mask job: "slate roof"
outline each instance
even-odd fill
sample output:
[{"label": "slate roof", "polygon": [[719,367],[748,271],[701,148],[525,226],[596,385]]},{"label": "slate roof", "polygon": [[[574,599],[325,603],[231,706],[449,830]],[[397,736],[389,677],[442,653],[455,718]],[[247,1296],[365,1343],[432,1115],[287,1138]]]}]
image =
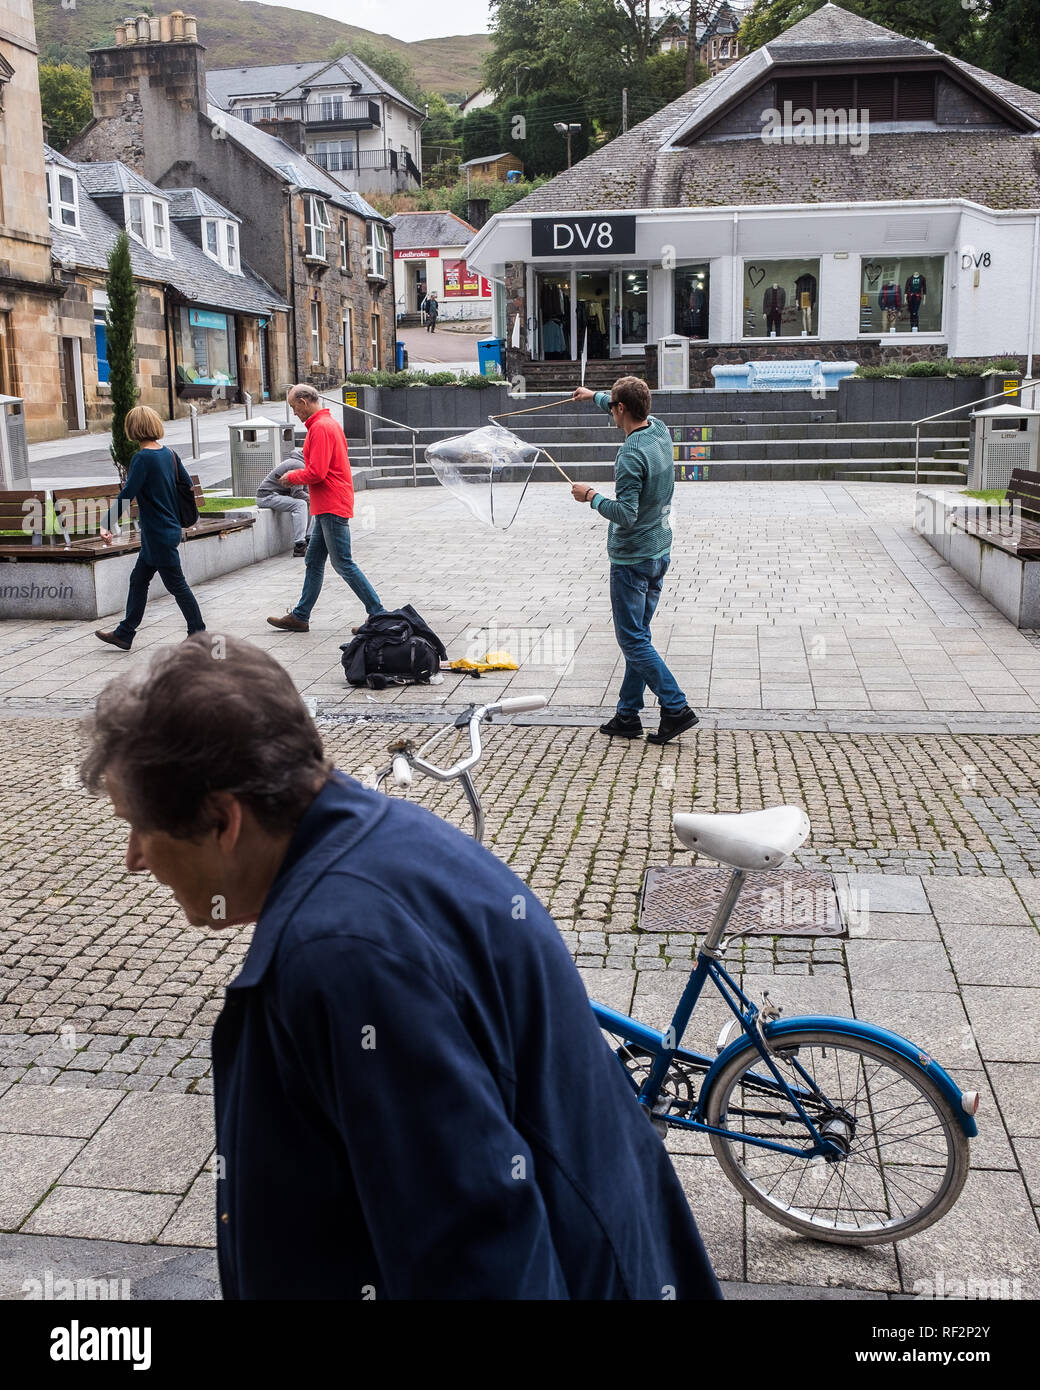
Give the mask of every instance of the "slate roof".
[{"label": "slate roof", "polygon": [[[924,44],[903,37],[829,3],[763,47],[747,55],[513,205],[509,214],[684,207],[741,206],[858,201],[892,201],[894,197],[965,198],[995,209],[1040,207],[1040,138],[1010,130],[912,131],[870,134],[868,153],[837,145],[766,145],[757,139],[694,142],[684,148],[667,148],[687,127],[727,103],[733,94],[747,94],[766,78],[774,64],[807,55],[813,59],[904,53],[946,58]],[[975,82],[1032,119],[1040,121],[1040,96],[954,58],[945,59]]]},{"label": "slate roof", "polygon": [[352,54],[347,54],[336,60],[323,59],[303,63],[259,66],[233,69],[218,69],[207,72],[207,87],[210,100],[226,110],[235,96],[267,95],[282,100],[301,100],[305,90],[357,84],[359,97],[385,95],[418,114],[423,114],[417,107],[370,67]]},{"label": "slate roof", "polygon": [[210,103],[207,108],[208,119],[226,132],[227,136],[272,170],[284,181],[321,195],[333,203],[372,221],[387,222],[360,194],[350,190],[282,139],[244,121]]},{"label": "slate roof", "polygon": [[394,232],[394,247],[398,249],[465,246],[476,233],[477,229],[447,210],[396,214],[390,219]]},{"label": "slate roof", "polygon": [[183,221],[204,218],[219,218],[241,223],[242,219],[227,209],[205,192],[196,188],[187,188],[175,189],[165,188],[161,191],[170,199],[170,215],[172,219]]},{"label": "slate roof", "polygon": [[55,164],[61,167],[74,170],[78,167],[74,162],[44,142],[44,149],[46,162]]},{"label": "slate roof", "polygon": [[[233,275],[209,257],[170,220],[169,232],[172,257],[159,256],[130,238],[130,255],[134,278],[173,286],[180,294],[198,306],[259,315],[289,308],[285,301],[269,284],[243,264],[243,275]],[[79,202],[81,236],[67,228],[52,228],[53,254],[59,259],[70,253],[78,269],[107,270],[107,257],[121,228],[93,199],[129,191],[153,192],[163,197],[167,191],[158,189],[116,161],[99,165],[62,160],[62,167],[72,166],[79,178],[81,194]]]}]

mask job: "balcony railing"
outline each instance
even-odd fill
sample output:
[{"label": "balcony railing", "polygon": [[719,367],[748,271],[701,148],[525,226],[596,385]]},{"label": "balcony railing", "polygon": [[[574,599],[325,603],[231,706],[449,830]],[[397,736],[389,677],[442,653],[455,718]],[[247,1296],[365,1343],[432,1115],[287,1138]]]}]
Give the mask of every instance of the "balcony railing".
[{"label": "balcony railing", "polygon": [[330,172],[336,172],[371,169],[375,170],[388,169],[396,173],[400,167],[418,184],[422,183],[421,173],[410,154],[389,150],[379,149],[358,151],[351,150],[314,153],[308,156],[320,167]]},{"label": "balcony railing", "polygon": [[380,109],[376,102],[366,99],[349,100],[333,99],[327,101],[258,103],[233,109],[233,114],[249,123],[273,120],[298,120],[309,126],[331,126],[365,128],[380,126]]}]

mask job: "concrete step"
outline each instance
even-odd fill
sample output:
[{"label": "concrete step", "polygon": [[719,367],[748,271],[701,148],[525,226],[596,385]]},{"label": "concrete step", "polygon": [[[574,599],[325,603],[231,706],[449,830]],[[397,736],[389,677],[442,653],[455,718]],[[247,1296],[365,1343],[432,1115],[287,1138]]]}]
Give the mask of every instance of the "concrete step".
[{"label": "concrete step", "polygon": [[966,443],[964,446],[947,446],[934,449],[932,455],[936,459],[965,461],[969,461],[969,449]]},{"label": "concrete step", "polygon": [[964,474],[927,469],[922,466],[916,477],[913,468],[903,469],[891,469],[880,471],[863,471],[851,470],[843,471],[840,476],[835,475],[835,481],[902,483],[936,485],[961,485],[964,481]]}]

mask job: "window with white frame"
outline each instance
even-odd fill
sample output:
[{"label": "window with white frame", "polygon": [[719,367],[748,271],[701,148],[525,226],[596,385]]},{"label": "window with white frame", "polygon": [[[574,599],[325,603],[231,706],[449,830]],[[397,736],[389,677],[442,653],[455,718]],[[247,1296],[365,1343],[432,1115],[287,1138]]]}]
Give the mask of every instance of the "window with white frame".
[{"label": "window with white frame", "polygon": [[239,269],[237,234],[236,225],[229,220],[225,225],[226,268],[235,274]]},{"label": "window with white frame", "polygon": [[323,199],[309,195],[305,199],[305,254],[309,257],[323,260],[327,259],[326,250],[326,232],[330,229],[331,223],[327,205]]},{"label": "window with white frame", "polygon": [[311,327],[312,365],[318,365],[322,362],[321,351],[321,305],[319,301],[311,301]]},{"label": "window with white frame", "polygon": [[385,227],[380,223],[368,222],[367,229],[368,274],[372,278],[387,279],[386,266],[388,251],[388,241]]},{"label": "window with white frame", "polygon": [[48,166],[47,177],[48,217],[52,225],[64,229],[79,231],[78,180],[72,172],[63,170],[55,166]]},{"label": "window with white frame", "polygon": [[208,256],[233,274],[241,274],[237,227],[233,221],[225,219],[203,219],[203,249]]},{"label": "window with white frame", "polygon": [[204,249],[214,260],[219,260],[219,233],[218,222],[213,219],[209,219],[204,222]]},{"label": "window with white frame", "polygon": [[165,201],[128,194],[126,201],[126,226],[131,236],[157,255],[167,257],[171,256],[167,207]]},{"label": "window with white frame", "polygon": [[348,222],[346,218],[341,217],[339,221],[340,233],[340,270],[344,272],[349,272],[349,247]]}]

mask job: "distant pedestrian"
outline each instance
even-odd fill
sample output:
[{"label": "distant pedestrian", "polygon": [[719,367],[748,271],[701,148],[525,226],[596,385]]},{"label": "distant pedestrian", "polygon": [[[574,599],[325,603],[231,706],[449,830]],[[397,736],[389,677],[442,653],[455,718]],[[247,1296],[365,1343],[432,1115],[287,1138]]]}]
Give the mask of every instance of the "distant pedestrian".
[{"label": "distant pedestrian", "polygon": [[639,738],[643,733],[640,715],[647,685],[658,699],[661,711],[658,732],[648,735],[648,742],[664,744],[699,722],[663,659],[652,645],[650,627],[669,565],[672,536],[670,516],[674,489],[673,443],[667,427],[650,415],[651,393],[645,381],[631,375],[617,380],[609,393],[576,387],[572,400],[593,400],[626,435],[614,465],[615,499],[606,498],[590,485],[575,482],[571,488],[574,499],[587,503],[610,522],[607,545],[610,562],[610,595],[615,634],[626,664],[615,716],[599,729],[610,737]]},{"label": "distant pedestrian", "polygon": [[426,318],[426,324],[427,330],[431,333],[435,331],[437,319],[439,311],[439,305],[435,291],[430,291],[427,296],[424,302],[424,310]]},{"label": "distant pedestrian", "polygon": [[256,499],[258,507],[290,514],[293,528],[293,557],[299,558],[305,555],[307,547],[307,539],[311,526],[309,515],[308,492],[306,487],[299,485],[291,486],[282,481],[286,472],[298,470],[304,466],[304,458],[302,449],[295,449],[287,459],[280,463],[268,474],[257,488]]},{"label": "distant pedestrian", "polygon": [[[199,606],[184,576],[178,551],[183,538],[177,495],[177,481],[191,488],[192,482],[178,456],[169,447],[160,443],[165,430],[160,416],[148,407],[136,406],[125,416],[124,433],[141,446],[132,458],[127,480],[111,506],[110,515],[118,531],[121,504],[137,501],[141,537],[140,552],[130,576],[125,617],[113,631],[96,630],[98,639],[128,652],[144,614],[151,580],[157,572],[186,620],[188,636],[205,629]],[[102,528],[99,533],[107,545],[113,542],[113,531]]]},{"label": "distant pedestrian", "polygon": [[353,515],[354,493],[345,435],[312,385],[300,384],[292,387],[287,396],[292,411],[306,425],[307,435],[303,450],[304,468],[282,473],[282,481],[289,486],[308,486],[313,527],[306,551],[305,583],[298,605],[283,617],[267,617],[268,624],[287,631],[309,632],[309,617],[322,589],[326,560],[330,557],[334,569],[358,597],[369,616],[385,611],[376,592],[352,558],[349,523]]}]

